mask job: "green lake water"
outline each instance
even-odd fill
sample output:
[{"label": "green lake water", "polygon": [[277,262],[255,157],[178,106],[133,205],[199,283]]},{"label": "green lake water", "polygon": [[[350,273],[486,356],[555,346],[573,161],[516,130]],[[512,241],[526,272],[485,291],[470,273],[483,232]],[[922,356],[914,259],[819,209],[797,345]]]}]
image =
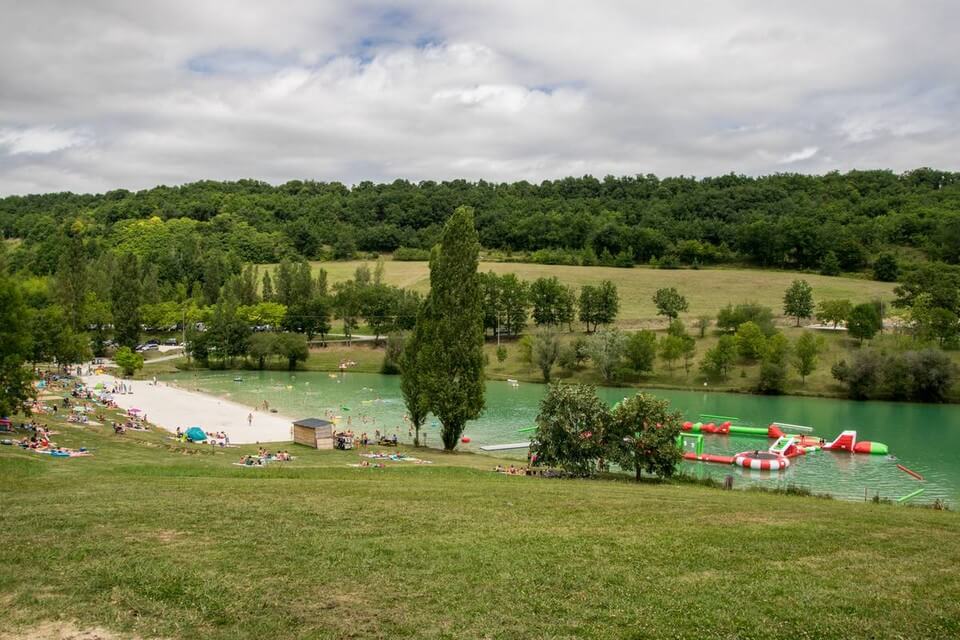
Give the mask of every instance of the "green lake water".
[{"label": "green lake water", "polygon": [[[863,499],[865,489],[870,497],[896,498],[922,487],[926,491],[914,500],[927,502],[939,497],[956,506],[960,497],[960,406],[878,402],[867,402],[801,397],[772,397],[692,391],[652,390],[653,394],[670,400],[673,407],[693,421],[702,413],[739,417],[743,423],[765,426],[774,421],[814,427],[816,435],[830,440],[844,429],[856,429],[859,439],[887,443],[891,456],[858,455],[823,451],[793,459],[790,467],[783,473],[758,472],[725,465],[683,462],[685,472],[719,478],[733,474],[735,486],[755,484],[772,487],[794,485],[846,499]],[[333,413],[343,417],[339,424],[373,436],[376,430],[408,440],[398,377],[374,374],[306,372],[204,372],[179,373],[166,377],[180,386],[222,396],[253,406],[269,401],[270,407],[292,417],[321,417]],[[516,430],[533,424],[545,385],[491,381],[487,383],[486,410],[478,420],[468,423],[465,433],[472,441],[461,448],[476,451],[482,445],[520,442],[529,438]],[[705,435],[704,452],[728,454],[770,446],[770,441],[762,438]],[[599,388],[600,396],[612,405],[636,389]],[[431,417],[426,426],[427,445],[440,447],[439,427]],[[895,467],[898,462],[924,476],[925,482],[919,482]],[[526,451],[497,453],[497,455],[522,457]],[[233,381],[240,374],[244,382]]]}]

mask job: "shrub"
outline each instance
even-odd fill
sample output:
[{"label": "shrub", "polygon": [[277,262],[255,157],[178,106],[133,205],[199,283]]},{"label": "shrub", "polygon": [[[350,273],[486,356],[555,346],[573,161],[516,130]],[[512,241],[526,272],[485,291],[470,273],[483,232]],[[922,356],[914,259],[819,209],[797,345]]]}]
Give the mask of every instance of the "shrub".
[{"label": "shrub", "polygon": [[414,248],[408,247],[398,247],[393,254],[393,260],[398,261],[429,261],[430,255],[430,251],[427,249]]},{"label": "shrub", "polygon": [[740,325],[749,321],[755,323],[766,336],[772,335],[775,331],[773,319],[773,312],[770,308],[751,302],[734,305],[728,305],[717,314],[717,328],[722,331],[729,332],[735,332]]}]

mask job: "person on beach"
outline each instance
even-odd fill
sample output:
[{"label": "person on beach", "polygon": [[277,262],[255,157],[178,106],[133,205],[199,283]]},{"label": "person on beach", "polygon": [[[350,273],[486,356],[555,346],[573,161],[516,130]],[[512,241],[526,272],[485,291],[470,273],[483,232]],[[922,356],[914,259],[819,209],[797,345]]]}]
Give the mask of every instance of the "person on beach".
[{"label": "person on beach", "polygon": [[247,420],[248,422],[248,426],[252,426],[253,417],[251,412],[250,414],[249,412]]}]

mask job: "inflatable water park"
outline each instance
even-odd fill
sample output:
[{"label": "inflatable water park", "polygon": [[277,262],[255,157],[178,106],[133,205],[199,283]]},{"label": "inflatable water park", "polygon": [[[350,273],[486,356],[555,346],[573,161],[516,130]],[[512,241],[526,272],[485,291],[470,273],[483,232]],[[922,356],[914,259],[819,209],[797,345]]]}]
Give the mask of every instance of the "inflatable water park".
[{"label": "inflatable water park", "polygon": [[[684,422],[677,443],[683,450],[683,458],[692,461],[730,465],[764,471],[783,471],[789,467],[792,459],[822,450],[852,454],[888,455],[888,447],[884,443],[869,441],[857,441],[857,431],[845,430],[829,442],[812,434],[813,429],[807,426],[776,422],[764,427],[733,424],[740,418],[702,414],[700,418],[709,422]],[[770,446],[741,452],[731,456],[703,453],[704,435],[735,435],[759,437],[775,440]]]},{"label": "inflatable water park", "polygon": [[[685,461],[734,466],[775,475],[800,462],[801,458],[821,451],[843,456],[883,456],[893,460],[886,443],[858,439],[857,430],[845,430],[831,439],[816,435],[812,427],[775,421],[766,426],[746,425],[737,417],[700,414],[698,422],[688,421],[682,423],[677,442]],[[751,437],[772,442],[730,455],[707,452],[705,446],[710,436],[728,436]],[[480,446],[481,451],[496,452],[530,448],[530,441]],[[896,464],[896,468],[919,482],[924,482],[923,476],[901,464]],[[925,489],[921,488],[896,499],[895,502],[905,502],[923,493]],[[531,434],[536,431],[536,426],[518,429],[518,433]]]}]

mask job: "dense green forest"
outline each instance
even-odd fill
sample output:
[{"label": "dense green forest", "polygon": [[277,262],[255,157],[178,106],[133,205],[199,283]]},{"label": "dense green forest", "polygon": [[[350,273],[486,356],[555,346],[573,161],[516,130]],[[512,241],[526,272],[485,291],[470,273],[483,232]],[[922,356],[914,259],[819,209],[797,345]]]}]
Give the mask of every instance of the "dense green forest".
[{"label": "dense green forest", "polygon": [[87,252],[91,260],[108,248],[132,253],[158,267],[160,282],[203,281],[203,261],[211,252],[231,261],[235,269],[240,262],[276,262],[284,258],[324,259],[349,257],[356,251],[377,252],[428,248],[435,243],[444,220],[459,204],[474,207],[482,247],[525,253],[525,259],[573,264],[704,264],[735,261],[769,267],[855,271],[869,267],[883,250],[915,248],[931,259],[960,263],[960,173],[920,169],[900,175],[887,171],[857,171],[819,176],[781,174],[756,178],[733,175],[700,179],[682,177],[661,179],[654,176],[566,178],[537,185],[524,182],[497,184],[480,181],[361,183],[351,188],[338,183],[292,181],[279,186],[251,180],[232,182],[203,181],[176,187],[162,186],[138,192],[119,190],[97,195],[62,193],[0,198],[0,230],[5,238],[23,240],[9,256],[11,269],[42,275],[55,273],[71,229],[82,228]]}]

